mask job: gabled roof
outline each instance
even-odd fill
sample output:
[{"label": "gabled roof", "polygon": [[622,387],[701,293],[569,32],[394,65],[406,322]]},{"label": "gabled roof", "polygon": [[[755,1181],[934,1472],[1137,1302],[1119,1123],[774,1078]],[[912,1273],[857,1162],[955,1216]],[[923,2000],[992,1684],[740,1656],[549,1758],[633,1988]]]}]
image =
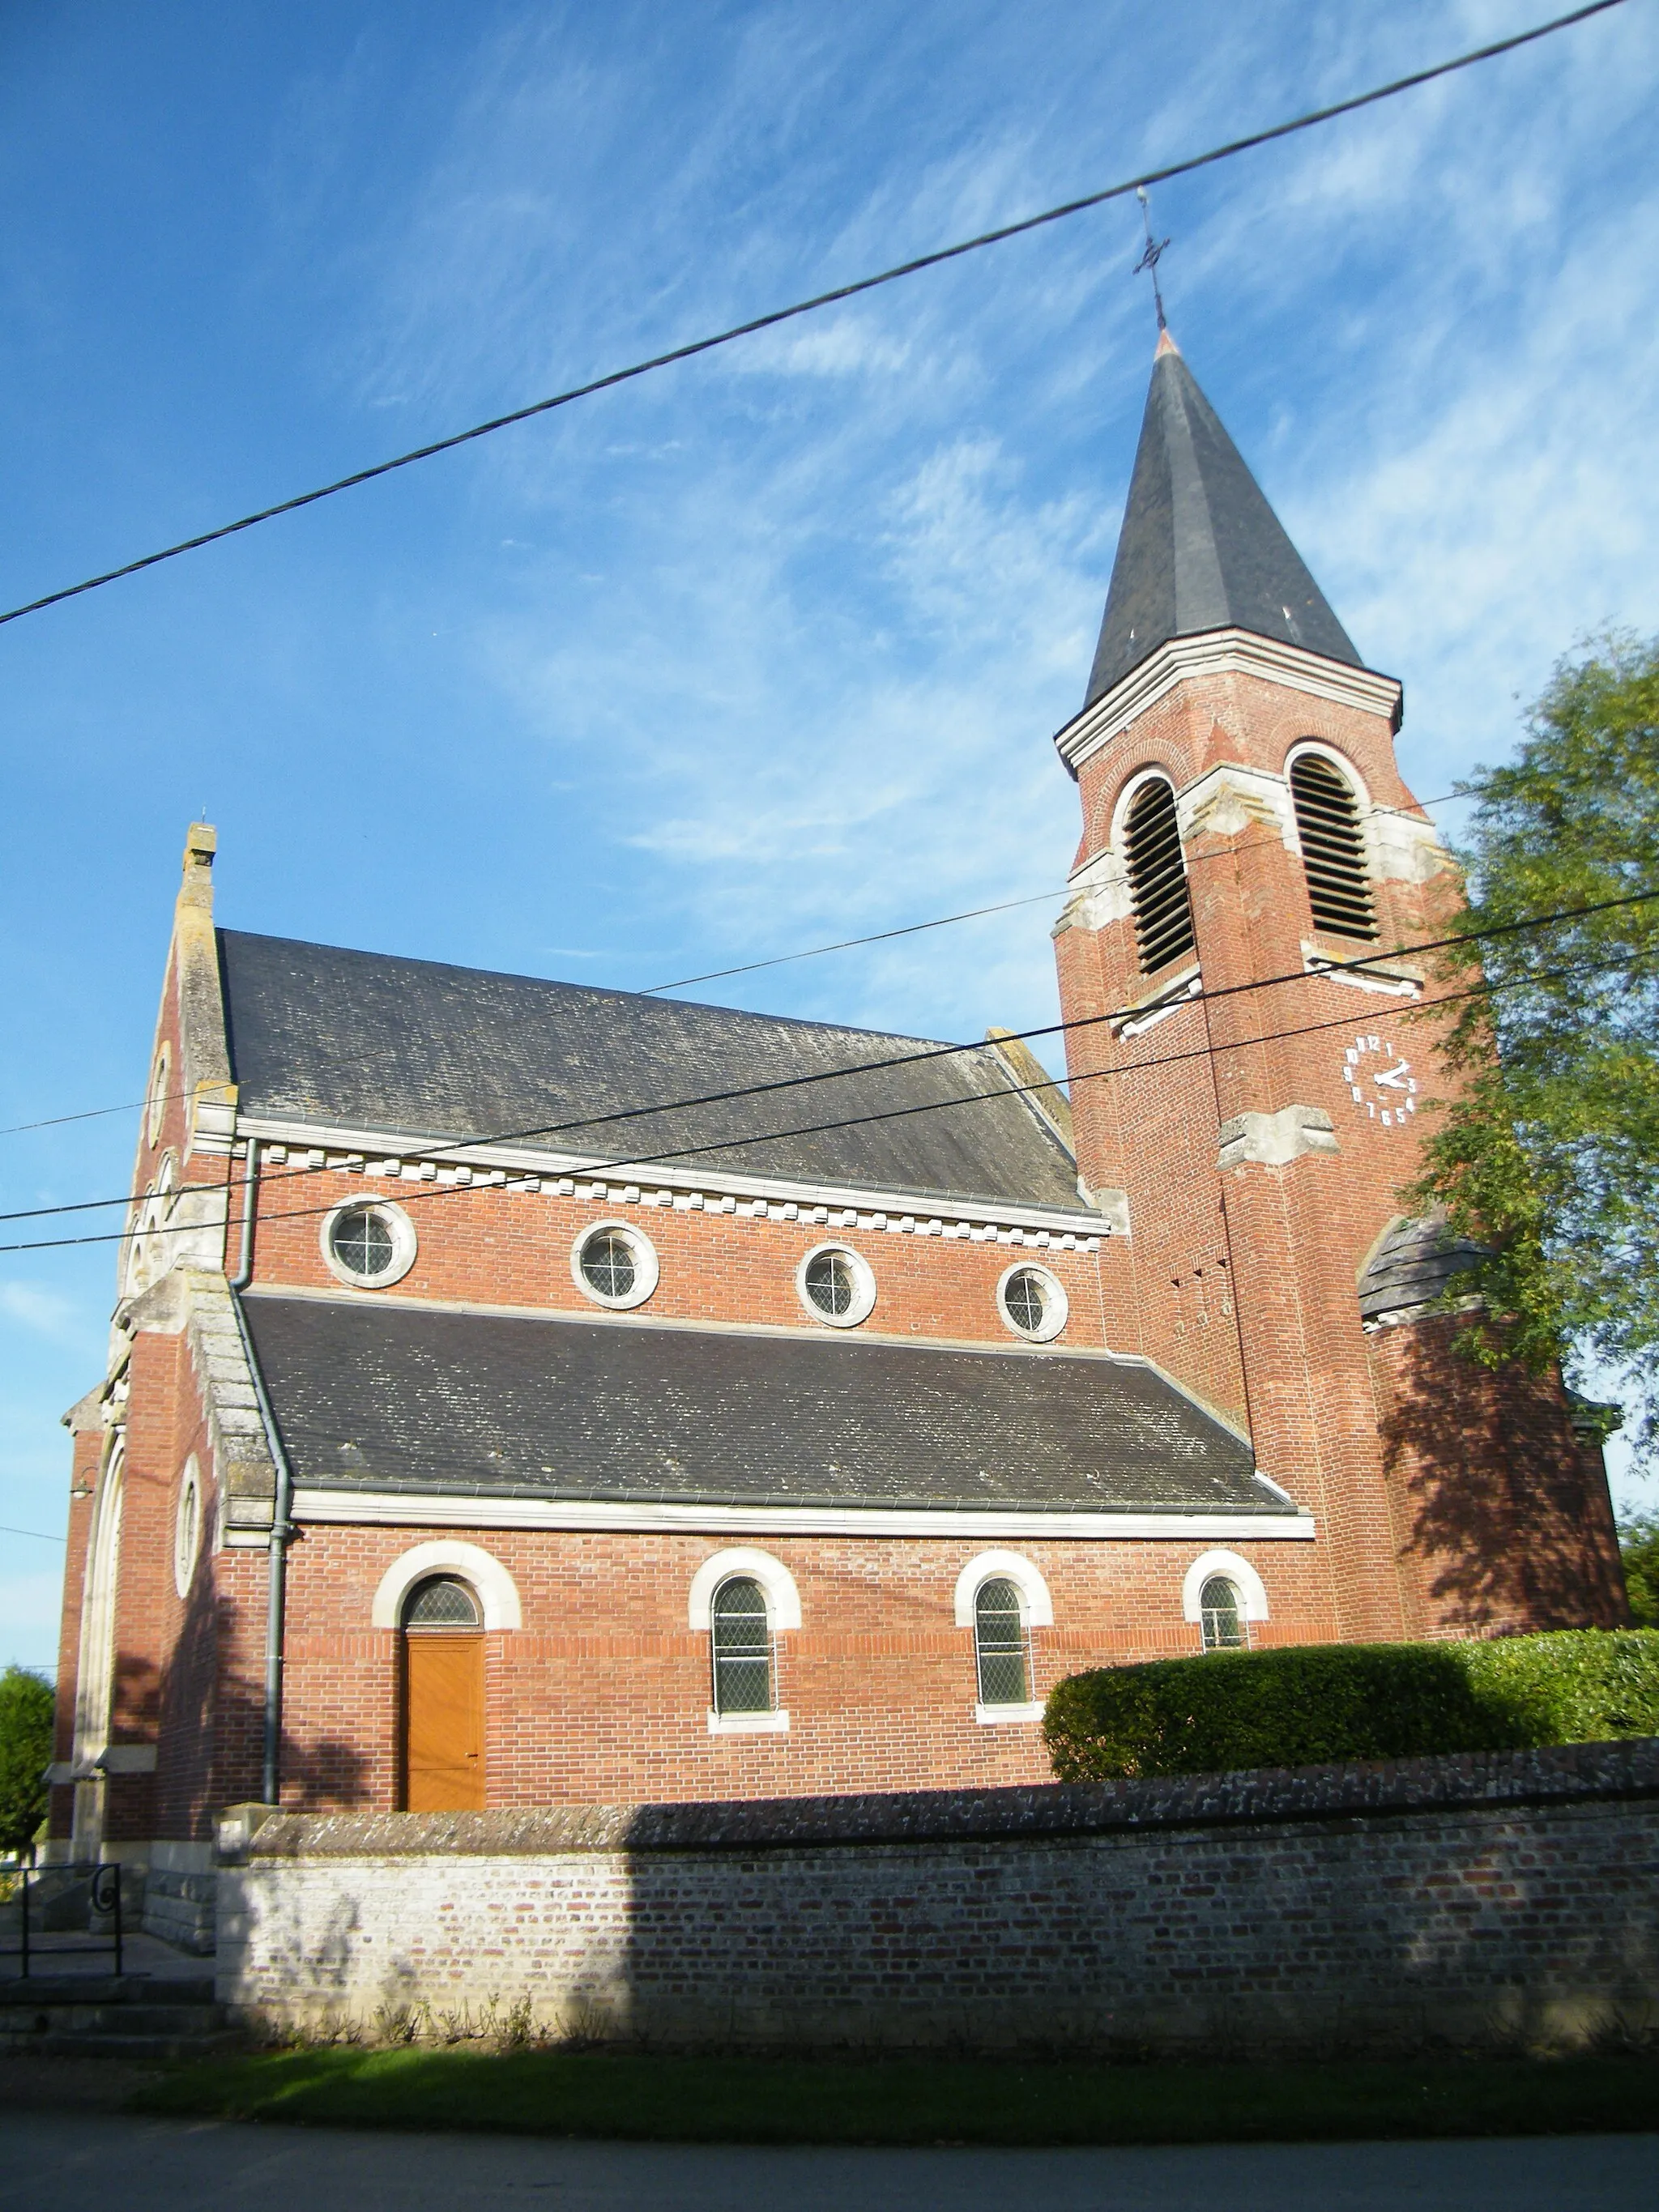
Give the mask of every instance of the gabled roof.
[{"label": "gabled roof", "polygon": [[[1075,1163],[992,1048],[931,1058],[928,1041],[223,930],[218,938],[233,1071],[243,1113],[418,1139],[511,1139],[572,1155],[751,1173],[803,1182],[1079,1209]],[[648,1105],[826,1074],[834,1079],[620,1122],[583,1121]],[[873,1061],[894,1064],[840,1077]]]},{"label": "gabled roof", "polygon": [[1159,343],[1085,706],[1091,704],[1162,645],[1174,638],[1235,627],[1359,667],[1360,657],[1167,333]]},{"label": "gabled roof", "polygon": [[1166,1510],[1284,1515],[1285,1499],[1254,1478],[1249,1447],[1146,1364],[1106,1356],[933,1347],[797,1331],[764,1333],[482,1314],[427,1305],[249,1293],[245,1308],[283,1443],[301,1486],[642,1504],[719,1504],[1076,1511]]}]

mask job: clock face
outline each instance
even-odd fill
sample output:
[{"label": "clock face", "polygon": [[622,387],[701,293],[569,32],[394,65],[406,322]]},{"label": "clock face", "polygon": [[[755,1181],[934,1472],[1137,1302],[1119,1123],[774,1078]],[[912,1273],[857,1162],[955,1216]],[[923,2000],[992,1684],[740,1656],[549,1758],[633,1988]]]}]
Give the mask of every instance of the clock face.
[{"label": "clock face", "polygon": [[1402,1127],[1415,1112],[1419,1086],[1408,1060],[1396,1050],[1389,1037],[1376,1033],[1358,1034],[1345,1049],[1343,1076],[1355,1103],[1364,1109],[1368,1118],[1388,1127]]}]

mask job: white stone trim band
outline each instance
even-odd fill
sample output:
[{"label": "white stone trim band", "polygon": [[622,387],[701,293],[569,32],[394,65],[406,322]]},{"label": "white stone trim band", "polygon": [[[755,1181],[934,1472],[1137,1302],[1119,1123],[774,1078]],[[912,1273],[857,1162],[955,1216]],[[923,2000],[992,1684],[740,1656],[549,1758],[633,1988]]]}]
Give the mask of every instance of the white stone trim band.
[{"label": "white stone trim band", "polygon": [[[474,1493],[396,1492],[301,1486],[294,1493],[294,1517],[312,1524],[420,1526],[635,1533],[771,1534],[781,1535],[854,1535],[989,1539],[999,1537],[1096,1540],[1313,1540],[1316,1525],[1311,1514],[1237,1515],[1210,1513],[992,1510],[681,1504],[485,1497]],[[425,1571],[468,1571],[448,1559]]]},{"label": "white stone trim band", "polygon": [[1397,730],[1404,692],[1397,679],[1330,659],[1302,648],[1233,628],[1170,640],[1054,734],[1054,745],[1072,773],[1186,678],[1234,675],[1254,676],[1339,705],[1381,714]]}]

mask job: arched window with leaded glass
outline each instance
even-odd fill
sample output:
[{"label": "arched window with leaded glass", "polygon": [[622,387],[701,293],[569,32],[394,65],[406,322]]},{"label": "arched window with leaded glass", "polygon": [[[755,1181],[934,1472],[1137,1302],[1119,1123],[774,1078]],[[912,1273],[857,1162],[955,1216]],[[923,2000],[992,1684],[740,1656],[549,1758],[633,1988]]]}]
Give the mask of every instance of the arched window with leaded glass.
[{"label": "arched window with leaded glass", "polygon": [[1023,1706],[1029,1703],[1030,1674],[1026,1625],[1019,1592],[1013,1581],[1005,1577],[994,1577],[980,1584],[975,1601],[975,1634],[980,1705],[983,1706]]},{"label": "arched window with leaded glass", "polygon": [[712,1700],[714,1713],[720,1717],[770,1713],[775,1708],[775,1669],[771,1624],[765,1595],[757,1579],[742,1575],[728,1577],[716,1590],[711,1611]]},{"label": "arched window with leaded glass", "polygon": [[1248,1647],[1249,1638],[1246,1607],[1236,1583],[1224,1575],[1212,1575],[1204,1581],[1200,1595],[1200,1607],[1203,1647],[1206,1651]]}]

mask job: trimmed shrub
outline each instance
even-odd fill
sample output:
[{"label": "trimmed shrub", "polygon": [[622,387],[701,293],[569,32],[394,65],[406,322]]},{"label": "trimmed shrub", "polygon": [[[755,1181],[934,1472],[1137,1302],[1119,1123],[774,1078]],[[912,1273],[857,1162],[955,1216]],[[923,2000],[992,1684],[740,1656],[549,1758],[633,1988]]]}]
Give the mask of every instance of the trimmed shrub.
[{"label": "trimmed shrub", "polygon": [[1056,1776],[1064,1781],[1199,1773],[1353,1759],[1381,1759],[1659,1734],[1659,1632],[1574,1631],[1484,1641],[1285,1647],[1259,1651],[1227,1651],[1077,1674],[1057,1684],[1046,1706],[1043,1733]]}]

